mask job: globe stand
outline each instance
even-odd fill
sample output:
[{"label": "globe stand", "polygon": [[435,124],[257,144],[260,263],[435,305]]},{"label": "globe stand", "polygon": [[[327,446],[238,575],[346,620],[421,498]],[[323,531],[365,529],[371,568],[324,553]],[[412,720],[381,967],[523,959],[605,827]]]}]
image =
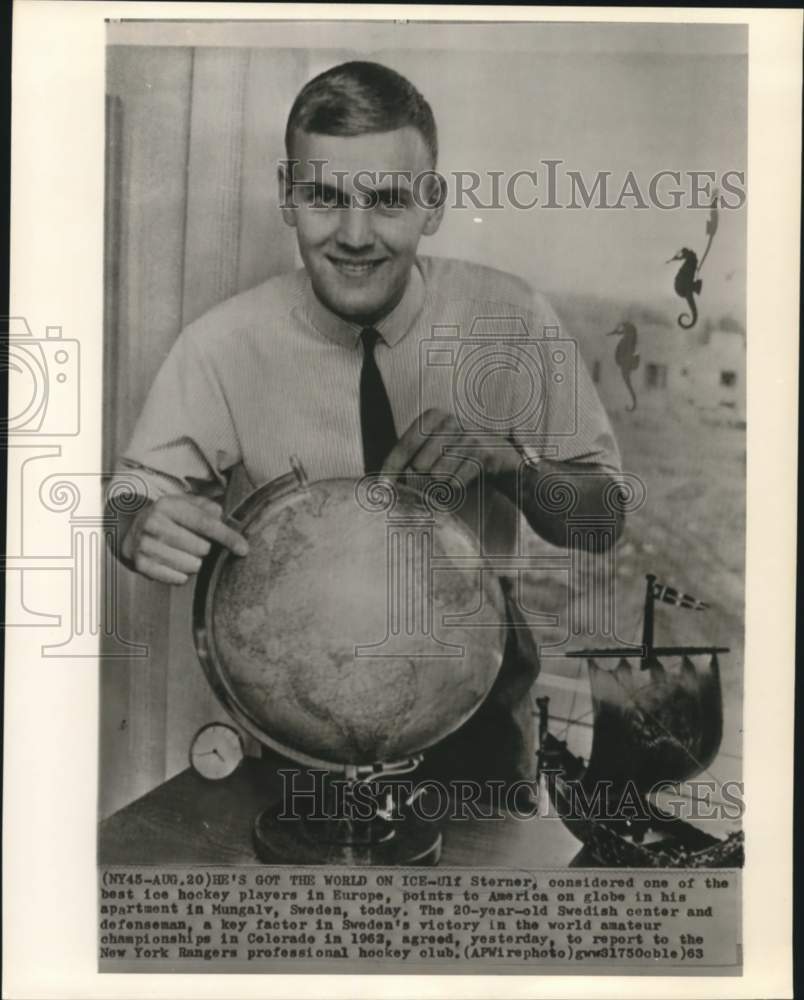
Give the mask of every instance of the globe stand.
[{"label": "globe stand", "polygon": [[321,785],[321,795],[311,802],[309,795],[300,796],[300,802],[275,802],[256,817],[253,829],[254,846],[259,860],[269,864],[373,866],[428,866],[437,864],[441,856],[442,838],[437,819],[426,819],[434,810],[425,810],[426,791],[402,804],[386,795],[386,807],[369,806],[370,795],[357,794],[358,785],[369,785],[369,791],[377,791],[370,786],[376,779],[389,773],[372,771],[360,778],[357,768],[349,767],[343,776],[325,777]]}]

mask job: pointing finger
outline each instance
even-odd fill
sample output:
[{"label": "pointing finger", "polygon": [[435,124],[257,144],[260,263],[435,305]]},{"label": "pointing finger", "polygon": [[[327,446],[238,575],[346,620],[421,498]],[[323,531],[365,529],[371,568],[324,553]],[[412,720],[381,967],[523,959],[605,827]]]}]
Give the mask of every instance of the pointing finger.
[{"label": "pointing finger", "polygon": [[242,535],[226,525],[217,517],[193,505],[188,505],[176,510],[172,515],[175,521],[193,532],[220,544],[239,556],[245,556],[249,550],[248,544]]},{"label": "pointing finger", "polygon": [[434,432],[447,423],[451,419],[442,411],[432,408],[417,416],[408,427],[384,463],[383,471],[390,474],[399,473],[409,466],[416,455],[426,443]]}]

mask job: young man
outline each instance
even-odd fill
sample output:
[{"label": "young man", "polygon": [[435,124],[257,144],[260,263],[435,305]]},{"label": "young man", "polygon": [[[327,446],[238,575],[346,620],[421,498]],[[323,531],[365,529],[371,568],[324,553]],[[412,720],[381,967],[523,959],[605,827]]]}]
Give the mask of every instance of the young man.
[{"label": "young man", "polygon": [[[558,331],[558,321],[547,303],[516,276],[458,261],[417,256],[421,237],[435,233],[443,219],[445,189],[435,174],[438,135],[430,106],[409,81],[378,63],[351,62],[325,72],[303,87],[291,110],[286,129],[287,163],[279,170],[283,219],[296,230],[304,270],[272,279],[220,305],[182,331],[155,382],[120,466],[137,472],[147,485],[149,502],[132,521],[121,544],[122,561],[153,580],[180,585],[196,573],[213,540],[245,555],[246,541],[222,522],[222,503],[235,468],[243,470],[254,487],[287,472],[289,455],[298,455],[310,480],[360,476],[369,471],[457,476],[469,490],[462,514],[476,531],[487,556],[511,554],[521,513],[533,531],[555,544],[566,544],[565,511],[543,501],[545,476],[560,475],[575,494],[574,514],[605,514],[603,496],[620,469],[616,443],[591,381],[567,344],[539,340],[544,329]],[[526,629],[511,629],[498,681],[478,714],[427,758],[456,777],[532,778],[534,765],[533,720],[528,694],[538,669],[535,649]]]}]

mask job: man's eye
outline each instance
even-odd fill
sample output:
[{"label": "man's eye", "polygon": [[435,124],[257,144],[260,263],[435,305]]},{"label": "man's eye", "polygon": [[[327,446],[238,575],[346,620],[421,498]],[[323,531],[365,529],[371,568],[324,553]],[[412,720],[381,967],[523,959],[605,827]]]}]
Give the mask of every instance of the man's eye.
[{"label": "man's eye", "polygon": [[387,195],[380,195],[378,199],[378,206],[384,210],[394,212],[402,210],[406,207],[406,203],[400,195],[389,194]]},{"label": "man's eye", "polygon": [[308,207],[319,209],[326,209],[342,207],[344,203],[343,197],[336,192],[314,192],[306,191],[302,193],[301,202]]},{"label": "man's eye", "polygon": [[342,200],[335,196],[315,196],[311,202],[311,207],[321,209],[342,207]]}]

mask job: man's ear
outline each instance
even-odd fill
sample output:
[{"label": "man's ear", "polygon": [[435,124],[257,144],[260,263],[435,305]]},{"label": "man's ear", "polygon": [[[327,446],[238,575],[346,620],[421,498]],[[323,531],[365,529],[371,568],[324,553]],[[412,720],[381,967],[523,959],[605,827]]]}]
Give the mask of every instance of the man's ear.
[{"label": "man's ear", "polygon": [[424,235],[433,235],[439,228],[443,218],[448,192],[446,178],[433,170],[428,179],[431,183],[430,188],[427,192],[426,217],[425,223],[422,231]]},{"label": "man's ear", "polygon": [[292,181],[293,167],[296,161],[285,161],[279,163],[278,170],[279,203],[284,222],[290,227],[295,228],[297,223],[296,215],[298,206],[295,204]]},{"label": "man's ear", "polygon": [[427,216],[423,230],[423,234],[428,236],[436,233],[440,226],[444,215],[444,206],[443,204],[435,208],[427,210]]}]

